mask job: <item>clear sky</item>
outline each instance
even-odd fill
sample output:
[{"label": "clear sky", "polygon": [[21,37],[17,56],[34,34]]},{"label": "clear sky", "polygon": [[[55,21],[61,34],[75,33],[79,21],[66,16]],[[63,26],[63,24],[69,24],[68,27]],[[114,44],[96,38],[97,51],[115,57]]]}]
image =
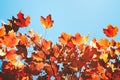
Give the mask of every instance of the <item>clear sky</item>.
[{"label": "clear sky", "polygon": [[[21,29],[26,32],[27,31],[30,29],[34,29],[35,31],[36,32],[43,35],[44,37],[45,31],[40,22],[40,16],[46,16],[49,14],[51,14],[54,21],[53,27],[52,28],[47,30],[47,36],[46,38],[55,41],[53,42],[57,42],[58,40],[58,38],[63,31],[72,34],[76,34],[74,33],[79,32],[80,34],[85,36],[89,31],[90,33],[90,38],[97,37],[98,39],[102,38],[106,37],[105,36],[102,31],[102,29],[107,27],[108,24],[116,25],[120,26],[120,8],[119,3],[120,5],[120,0],[1,0],[0,3],[0,23],[3,21],[7,23],[7,19],[10,18],[12,17],[10,16],[16,16],[16,14],[20,11],[21,11],[26,15],[24,16],[30,15],[31,17],[31,23],[29,27],[25,29]],[[117,39],[119,39],[120,33],[119,31],[118,36],[114,37]]]}]

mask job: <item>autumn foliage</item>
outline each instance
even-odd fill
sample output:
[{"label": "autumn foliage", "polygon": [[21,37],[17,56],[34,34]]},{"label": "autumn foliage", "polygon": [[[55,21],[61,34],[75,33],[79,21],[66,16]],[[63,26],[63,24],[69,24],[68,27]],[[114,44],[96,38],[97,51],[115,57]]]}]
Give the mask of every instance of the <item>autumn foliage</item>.
[{"label": "autumn foliage", "polygon": [[[2,69],[1,67],[2,72],[0,72],[0,77],[4,80],[33,80],[33,76],[37,76],[37,80],[49,80],[54,77],[54,80],[66,80],[64,79],[71,80],[119,80],[120,78],[120,48],[120,43],[119,41],[115,41],[114,38],[117,35],[118,31],[118,27],[110,25],[105,29],[103,29],[104,34],[109,38],[105,38],[97,40],[98,39],[94,38],[90,41],[88,41],[89,35],[89,34],[86,36],[82,36],[79,32],[74,35],[68,34],[64,32],[58,37],[59,41],[59,42],[55,44],[54,45],[52,41],[44,39],[43,37],[36,33],[32,30],[28,31],[28,33],[24,34],[20,32],[19,33],[19,28],[21,28],[28,27],[30,23],[30,16],[24,17],[24,15],[21,11],[17,14],[17,18],[13,16],[12,19],[7,20],[10,23],[6,24],[2,23],[2,27],[0,29],[0,59],[2,62]],[[52,27],[54,20],[53,22],[52,17],[53,16],[49,15],[45,18],[42,16],[40,17],[40,21],[45,28],[47,29]]]}]

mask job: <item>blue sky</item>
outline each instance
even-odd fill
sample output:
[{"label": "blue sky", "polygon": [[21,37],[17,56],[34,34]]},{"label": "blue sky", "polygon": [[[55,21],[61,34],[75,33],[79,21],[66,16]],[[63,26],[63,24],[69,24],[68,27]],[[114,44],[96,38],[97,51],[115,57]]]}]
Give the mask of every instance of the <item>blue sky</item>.
[{"label": "blue sky", "polygon": [[[10,16],[16,16],[16,14],[20,11],[21,11],[26,15],[24,16],[30,15],[31,17],[31,23],[29,27],[25,29],[22,29],[23,32],[25,32],[29,30],[30,29],[34,29],[35,31],[36,32],[43,35],[44,37],[45,31],[40,22],[40,16],[46,16],[49,14],[51,14],[54,21],[53,27],[52,28],[47,30],[47,36],[46,38],[55,41],[53,42],[57,42],[58,40],[58,38],[63,31],[67,33],[74,34],[77,32],[81,33],[80,34],[85,36],[89,31],[90,33],[90,39],[94,37],[97,37],[98,39],[103,38],[105,38],[105,36],[102,31],[102,29],[107,27],[108,24],[116,25],[120,26],[120,5],[119,7],[120,0],[9,0],[1,0],[0,5],[0,23],[3,21],[7,23],[7,19],[10,18],[12,17]],[[118,36],[114,37],[118,40],[118,39],[120,35],[118,32]]]}]

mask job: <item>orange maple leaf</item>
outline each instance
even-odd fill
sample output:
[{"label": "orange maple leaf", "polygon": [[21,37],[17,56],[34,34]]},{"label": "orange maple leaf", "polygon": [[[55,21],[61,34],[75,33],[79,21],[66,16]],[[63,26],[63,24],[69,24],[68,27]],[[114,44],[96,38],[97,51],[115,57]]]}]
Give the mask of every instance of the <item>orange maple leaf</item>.
[{"label": "orange maple leaf", "polygon": [[97,45],[98,49],[107,50],[107,49],[109,46],[109,40],[105,38],[106,39],[101,39],[97,41]]},{"label": "orange maple leaf", "polygon": [[18,39],[20,39],[20,44],[23,45],[29,46],[30,44],[29,43],[26,35],[19,33],[18,34]]},{"label": "orange maple leaf", "polygon": [[83,39],[83,37],[78,33],[76,33],[74,38],[73,36],[71,39],[73,43],[73,44],[77,45],[75,44],[81,44]]},{"label": "orange maple leaf", "polygon": [[16,60],[17,57],[16,50],[12,49],[14,50],[7,51],[6,57],[9,61],[13,61]]},{"label": "orange maple leaf", "polygon": [[32,38],[31,38],[34,42],[39,43],[39,42],[41,39],[41,35],[37,34],[34,34]]},{"label": "orange maple leaf", "polygon": [[51,14],[50,14],[45,18],[42,16],[41,15],[40,20],[44,28],[45,27],[47,29],[52,27],[54,21],[51,19]]},{"label": "orange maple leaf", "polygon": [[69,39],[70,41],[71,35],[69,34],[64,33],[66,32],[62,32],[61,37],[60,35],[59,40],[62,44],[66,45],[68,41]]},{"label": "orange maple leaf", "polygon": [[51,48],[52,42],[50,41],[48,41],[44,39],[42,41],[42,49],[45,50],[49,50]]},{"label": "orange maple leaf", "polygon": [[117,26],[113,27],[110,23],[107,27],[109,27],[107,29],[103,29],[104,34],[109,37],[113,37],[117,35],[118,31],[118,27]]},{"label": "orange maple leaf", "polygon": [[6,34],[2,40],[2,42],[6,47],[10,47],[11,48],[17,45],[19,41],[19,39],[15,36],[15,32],[13,30],[9,31],[8,35],[7,36]]},{"label": "orange maple leaf", "polygon": [[3,26],[1,29],[0,27],[0,37],[4,36],[6,34],[5,29]]}]

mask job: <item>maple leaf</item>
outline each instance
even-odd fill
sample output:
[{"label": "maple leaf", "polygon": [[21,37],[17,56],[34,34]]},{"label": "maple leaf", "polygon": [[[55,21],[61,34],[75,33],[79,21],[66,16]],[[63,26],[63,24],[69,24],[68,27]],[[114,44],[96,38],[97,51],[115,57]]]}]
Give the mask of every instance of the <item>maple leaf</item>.
[{"label": "maple leaf", "polygon": [[30,38],[34,41],[34,42],[39,43],[41,38],[41,35],[35,34],[34,33],[33,37]]},{"label": "maple leaf", "polygon": [[77,45],[75,44],[81,44],[83,39],[83,37],[78,33],[76,33],[74,38],[73,36],[71,39],[73,43],[73,44]]},{"label": "maple leaf", "polygon": [[92,78],[91,80],[100,80],[100,79],[99,75],[95,74],[94,75],[93,73]]},{"label": "maple leaf", "polygon": [[58,57],[59,56],[59,52],[60,48],[59,50],[59,44],[58,46],[57,44],[53,46],[54,54],[55,57]]},{"label": "maple leaf", "polygon": [[0,27],[0,37],[2,37],[6,34],[5,29],[3,26],[1,29]]},{"label": "maple leaf", "polygon": [[64,33],[66,32],[62,32],[61,37],[60,35],[59,40],[62,44],[66,45],[68,41],[69,39],[70,41],[71,35],[69,34]]},{"label": "maple leaf", "polygon": [[3,70],[3,71],[7,69],[8,70],[13,70],[14,68],[14,64],[13,66],[11,62],[3,61],[3,66],[2,64]]},{"label": "maple leaf", "polygon": [[36,63],[36,69],[39,70],[43,69],[44,67],[44,63],[42,62],[38,62],[40,63]]},{"label": "maple leaf", "polygon": [[6,47],[10,47],[11,48],[18,44],[19,40],[15,35],[15,33],[12,29],[11,32],[10,30],[7,36],[6,34],[2,40],[2,42]]},{"label": "maple leaf", "polygon": [[19,68],[19,69],[23,67],[24,65],[21,61],[15,60],[11,61],[11,63],[16,67],[14,68]]},{"label": "maple leaf", "polygon": [[104,72],[102,75],[102,79],[105,80],[109,80],[109,79],[105,74]]},{"label": "maple leaf", "polygon": [[[51,75],[56,75],[58,70],[57,65],[53,63],[54,64],[48,65],[50,64],[46,64],[45,68],[48,74],[48,75],[53,76]],[[52,66],[52,67],[51,68],[51,66]]]},{"label": "maple leaf", "polygon": [[68,41],[67,44],[67,46],[71,48],[75,48],[75,45],[71,42],[73,41]]},{"label": "maple leaf", "polygon": [[90,35],[90,33],[89,33],[85,36],[83,36],[83,41],[87,43],[88,43],[88,39]]},{"label": "maple leaf", "polygon": [[117,35],[118,31],[118,27],[116,26],[114,27],[110,24],[109,24],[107,29],[103,29],[104,34],[109,37],[113,37]]},{"label": "maple leaf", "polygon": [[50,14],[45,18],[42,16],[41,15],[40,20],[44,28],[45,27],[47,29],[52,27],[54,21],[51,19],[51,14]]},{"label": "maple leaf", "polygon": [[29,26],[30,22],[30,16],[28,16],[25,18],[24,19],[24,14],[21,12],[20,11],[17,15],[17,17],[19,21],[16,21],[16,24],[20,27],[22,28],[25,27]]},{"label": "maple leaf", "polygon": [[6,56],[7,59],[11,61],[16,59],[17,55],[16,52],[17,51],[13,49],[9,51],[7,51]]},{"label": "maple leaf", "polygon": [[97,69],[100,73],[104,73],[104,67],[102,66],[98,63]]},{"label": "maple leaf", "polygon": [[98,49],[103,50],[107,50],[107,49],[109,46],[109,40],[105,38],[106,39],[101,39],[97,41],[97,45]]},{"label": "maple leaf", "polygon": [[85,61],[86,61],[90,60],[97,51],[96,48],[90,48],[90,46],[87,46],[84,51],[84,53],[82,57],[84,60]]},{"label": "maple leaf", "polygon": [[27,36],[24,34],[18,33],[17,39],[18,38],[20,41],[20,45],[30,46]]},{"label": "maple leaf", "polygon": [[43,52],[41,51],[36,52],[38,53],[33,52],[35,53],[32,53],[32,59],[36,61],[43,61],[43,59],[45,56]]},{"label": "maple leaf", "polygon": [[37,64],[38,64],[40,63],[32,62],[29,64],[29,68],[31,69],[29,69],[32,75],[38,75],[40,72],[40,68],[38,67],[37,69]]},{"label": "maple leaf", "polygon": [[48,41],[44,39],[42,41],[42,49],[45,50],[49,50],[51,48],[52,42],[50,41]]},{"label": "maple leaf", "polygon": [[108,54],[103,52],[102,54],[101,52],[100,59],[104,59],[102,60],[106,63],[108,60]]},{"label": "maple leaf", "polygon": [[18,55],[16,54],[16,50],[12,49],[13,50],[8,51],[6,55],[6,57],[12,64],[13,65],[17,68],[19,68],[23,67],[24,64],[20,61],[17,60]]}]

